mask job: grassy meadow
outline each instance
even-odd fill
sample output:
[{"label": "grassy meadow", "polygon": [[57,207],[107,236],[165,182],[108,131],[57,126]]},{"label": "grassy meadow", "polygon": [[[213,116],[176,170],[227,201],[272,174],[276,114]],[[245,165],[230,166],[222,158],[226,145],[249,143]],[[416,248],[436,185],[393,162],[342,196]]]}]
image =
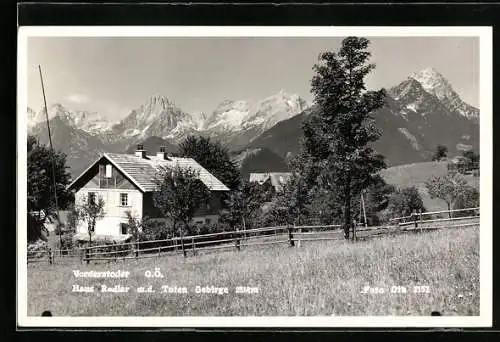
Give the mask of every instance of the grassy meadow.
[{"label": "grassy meadow", "polygon": [[[437,199],[431,199],[427,192],[425,185],[425,181],[432,176],[443,176],[447,174],[447,161],[435,161],[433,162],[426,162],[394,166],[381,171],[381,175],[387,183],[399,187],[404,187],[415,186],[421,195],[425,208],[429,211],[434,211],[447,210],[446,204],[443,200]],[[471,175],[463,175],[469,184],[479,189],[479,177],[475,177]]]},{"label": "grassy meadow", "polygon": [[[79,262],[51,265],[43,263],[29,264],[27,277],[28,293],[28,316],[39,316],[45,310],[51,310],[55,316],[299,316],[318,315],[428,315],[435,310],[445,315],[479,315],[479,227],[469,227],[387,237],[353,243],[344,241],[309,242],[293,248],[281,244],[250,250],[218,252],[184,258],[180,255],[158,258],[85,265]],[[130,277],[125,279],[75,278],[72,270],[130,271]],[[101,293],[100,284],[111,286],[119,284],[131,287],[128,293]],[[228,287],[228,294],[195,293],[196,286]],[[186,287],[188,294],[162,293],[162,285]],[[71,292],[73,284],[95,287],[94,293]],[[145,271],[159,268],[164,278],[145,278]],[[259,293],[234,293],[237,286],[257,288]],[[137,287],[151,285],[156,293],[137,293]],[[417,289],[422,293],[414,293],[414,286],[425,286]],[[370,286],[369,293],[361,293],[366,286]],[[391,286],[395,290],[401,293],[391,293]],[[407,291],[402,294],[403,286]]]}]

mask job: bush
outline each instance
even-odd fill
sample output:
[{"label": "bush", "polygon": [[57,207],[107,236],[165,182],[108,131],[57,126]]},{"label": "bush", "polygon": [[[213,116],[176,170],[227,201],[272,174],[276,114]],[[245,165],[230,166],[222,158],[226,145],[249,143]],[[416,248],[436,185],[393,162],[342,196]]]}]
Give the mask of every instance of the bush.
[{"label": "bush", "polygon": [[200,235],[216,233],[227,231],[232,231],[229,226],[228,224],[218,223],[214,223],[212,224],[199,224],[191,225],[188,230],[188,234],[186,235]]},{"label": "bush", "polygon": [[48,233],[42,221],[38,221],[34,216],[28,213],[27,216],[27,236],[28,242],[36,242],[40,239],[47,241],[47,237]]},{"label": "bush", "polygon": [[[458,197],[453,206],[453,209],[459,209],[474,208],[479,207],[479,191],[475,188],[471,186],[467,186],[462,194]],[[462,212],[454,212],[453,215],[455,217],[459,217],[474,216],[476,211],[464,211]]]},{"label": "bush", "polygon": [[423,204],[423,201],[416,187],[412,186],[406,188],[398,189],[393,193],[389,199],[388,209],[387,207],[388,212],[391,217],[399,217],[408,216],[415,212],[421,211],[425,213],[425,208]]},{"label": "bush", "polygon": [[63,233],[61,236],[61,241],[58,239],[56,243],[56,248],[64,251],[63,254],[68,254],[74,249],[76,245],[74,239],[74,234],[70,233]]},{"label": "bush", "polygon": [[[162,240],[171,238],[176,235],[173,228],[173,223],[169,220],[161,219],[157,219],[145,217],[142,221],[141,224],[142,231],[137,233],[137,241],[143,241]],[[176,230],[179,232],[179,229]]]},{"label": "bush", "polygon": [[107,239],[99,242],[100,248],[91,249],[91,253],[104,253],[92,257],[101,258],[109,258],[129,255],[133,249],[133,245],[127,245],[117,244],[115,240]]},{"label": "bush", "polygon": [[27,253],[28,259],[42,258],[47,256],[47,251],[49,250],[49,246],[47,242],[42,240],[38,240],[36,241],[28,244],[27,247]]}]

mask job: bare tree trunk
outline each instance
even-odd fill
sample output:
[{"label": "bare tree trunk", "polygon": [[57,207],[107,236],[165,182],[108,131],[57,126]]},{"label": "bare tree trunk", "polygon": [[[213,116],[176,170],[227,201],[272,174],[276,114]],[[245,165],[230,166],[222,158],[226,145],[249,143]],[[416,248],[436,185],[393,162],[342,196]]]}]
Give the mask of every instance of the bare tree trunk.
[{"label": "bare tree trunk", "polygon": [[242,226],[244,233],[244,237],[246,240],[246,223],[244,215],[242,215],[242,220],[243,228]]},{"label": "bare tree trunk", "polygon": [[346,188],[345,197],[344,203],[345,201],[344,214],[344,235],[345,239],[349,239],[351,222],[351,204],[350,183],[350,178]]}]

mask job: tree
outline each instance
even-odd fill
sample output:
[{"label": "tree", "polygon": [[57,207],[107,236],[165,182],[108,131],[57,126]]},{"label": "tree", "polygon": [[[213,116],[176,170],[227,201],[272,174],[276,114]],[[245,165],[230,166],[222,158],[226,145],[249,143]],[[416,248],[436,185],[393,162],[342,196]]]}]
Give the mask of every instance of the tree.
[{"label": "tree", "polygon": [[[480,204],[480,195],[479,190],[472,186],[467,185],[464,190],[461,194],[457,199],[453,205],[453,209],[461,209],[474,208],[478,208]],[[465,211],[461,212],[454,213],[456,217],[470,216],[474,214],[474,211]]]},{"label": "tree", "polygon": [[140,220],[133,215],[131,211],[132,210],[126,210],[125,214],[127,218],[127,232],[132,235],[134,241],[139,241],[142,229]]},{"label": "tree", "polygon": [[[428,179],[425,184],[428,192],[432,199],[438,198],[446,202],[448,211],[450,211],[454,204],[460,197],[464,195],[468,188],[468,184],[465,178],[461,175],[457,173],[449,173],[444,176],[435,176]],[[451,218],[451,211],[448,216]]]},{"label": "tree", "polygon": [[442,145],[438,144],[436,148],[436,150],[432,158],[432,161],[439,161],[446,158],[447,157],[448,149],[447,147]]},{"label": "tree", "polygon": [[[387,209],[390,200],[396,190],[394,186],[387,184],[383,178],[379,175],[374,176],[373,182],[363,193],[363,198],[365,205],[366,216],[368,225],[379,225],[383,218],[381,214]],[[358,198],[353,200],[353,206],[354,212],[358,212],[360,217],[359,222],[364,222],[364,217],[363,210],[360,203],[362,199]]]},{"label": "tree", "polygon": [[179,157],[186,157],[194,159],[223,183],[231,189],[235,188],[239,185],[240,173],[237,164],[230,157],[229,151],[218,142],[212,141],[209,137],[197,136],[188,136],[179,146]]},{"label": "tree", "polygon": [[479,168],[479,164],[480,158],[479,153],[475,153],[474,151],[468,150],[470,151],[465,151],[461,154],[467,159],[468,162],[467,169],[475,169]]},{"label": "tree", "polygon": [[184,256],[186,256],[183,239],[184,235],[184,231],[188,226],[189,222],[193,217],[197,209],[207,204],[211,196],[211,192],[199,178],[199,172],[189,168],[184,168],[177,165],[173,167],[162,167],[157,174],[154,181],[157,187],[153,195],[154,206],[159,209],[166,220],[171,219],[174,225],[174,232],[178,224],[181,224],[180,230],[181,242],[181,246]]},{"label": "tree", "polygon": [[87,229],[89,236],[89,246],[91,246],[92,240],[92,236],[95,231],[95,227],[97,220],[104,218],[104,211],[105,203],[101,196],[97,196],[97,198],[91,197],[81,200],[81,202],[75,206],[73,214],[76,216],[78,221],[87,222]]},{"label": "tree", "polygon": [[[52,150],[39,142],[35,136],[28,135],[27,142],[27,209],[29,214],[34,215],[34,220],[28,220],[29,239],[38,239],[41,235],[41,229],[46,218],[59,220],[57,217],[54,193],[57,195],[57,202],[59,209],[64,210],[73,200],[73,194],[67,190],[70,180],[70,175],[66,162],[66,157],[64,153]],[[54,191],[54,182],[53,175],[55,175],[56,191]]]},{"label": "tree", "polygon": [[401,188],[393,192],[389,199],[387,209],[390,215],[394,217],[403,217],[411,215],[413,213],[421,210],[423,212],[426,210],[424,206],[423,201],[419,192],[417,188],[413,186],[409,187]]},{"label": "tree", "polygon": [[372,114],[385,104],[385,90],[365,91],[364,79],[375,66],[367,63],[371,54],[366,50],[369,44],[367,38],[349,37],[342,41],[342,45],[338,53],[328,52],[319,54],[319,61],[313,68],[316,73],[311,82],[311,89],[317,109],[310,114],[304,125],[304,148],[306,154],[319,172],[316,183],[326,191],[336,192],[339,203],[343,208],[342,218],[345,238],[349,239],[349,232],[352,222],[351,201],[355,198],[359,198],[361,191],[371,184],[377,172],[386,166],[382,156],[374,151],[371,145],[379,138],[380,133],[374,125]]},{"label": "tree", "polygon": [[77,228],[78,220],[78,212],[76,211],[74,206],[73,206],[68,209],[67,223],[67,228],[70,232],[75,233]]}]

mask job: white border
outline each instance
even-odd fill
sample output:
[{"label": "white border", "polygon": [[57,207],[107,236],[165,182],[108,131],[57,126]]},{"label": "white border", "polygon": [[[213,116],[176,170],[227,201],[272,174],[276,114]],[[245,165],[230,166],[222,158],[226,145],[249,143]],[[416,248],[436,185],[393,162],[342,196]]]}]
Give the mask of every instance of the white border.
[{"label": "white border", "polygon": [[[18,180],[26,179],[27,91],[27,37],[91,37],[226,37],[230,36],[251,37],[342,37],[350,35],[357,35],[369,37],[426,37],[445,36],[480,37],[480,151],[481,155],[480,168],[481,172],[480,179],[481,222],[480,237],[480,316],[434,317],[407,316],[305,317],[155,317],[112,317],[27,317],[27,289],[26,240],[25,229],[18,230],[17,295],[17,317],[19,327],[196,327],[376,327],[492,327],[492,321],[492,155],[492,27],[486,27],[328,27],[262,27],[166,26],[125,26],[119,27],[102,26],[84,27],[70,26],[66,27],[58,26],[30,27],[19,27],[18,38],[17,138],[17,170]],[[26,183],[22,181],[17,181],[17,226],[26,226]]]}]

